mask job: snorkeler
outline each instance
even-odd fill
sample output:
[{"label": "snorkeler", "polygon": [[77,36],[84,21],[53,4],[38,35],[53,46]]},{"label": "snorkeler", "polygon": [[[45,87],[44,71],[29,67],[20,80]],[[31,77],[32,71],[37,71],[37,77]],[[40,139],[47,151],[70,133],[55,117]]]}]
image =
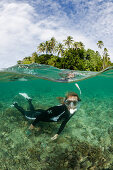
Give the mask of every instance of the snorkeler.
[{"label": "snorkeler", "polygon": [[50,107],[49,109],[45,110],[40,109],[36,110],[35,110],[33,105],[32,104],[32,99],[25,93],[18,93],[21,95],[25,97],[28,101],[30,109],[29,111],[26,111],[16,103],[13,103],[14,107],[19,111],[29,120],[34,120],[32,124],[30,125],[29,130],[30,130],[34,129],[36,124],[41,121],[46,122],[58,122],[62,120],[63,120],[59,129],[55,135],[50,139],[55,140],[62,131],[64,128],[66,124],[74,114],[77,110],[77,106],[78,104],[81,100],[78,95],[78,94],[74,92],[71,92],[67,94],[61,105]]},{"label": "snorkeler", "polygon": [[64,81],[62,82],[72,81],[75,77],[76,79],[76,74],[73,72],[67,72],[69,73],[65,72],[67,73],[59,73],[59,74],[61,78],[56,80],[59,81]]}]

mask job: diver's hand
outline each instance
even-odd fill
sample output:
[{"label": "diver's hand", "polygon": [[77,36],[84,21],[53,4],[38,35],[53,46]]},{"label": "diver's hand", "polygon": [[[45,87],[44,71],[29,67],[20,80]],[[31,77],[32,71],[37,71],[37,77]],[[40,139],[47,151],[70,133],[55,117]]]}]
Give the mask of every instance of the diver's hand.
[{"label": "diver's hand", "polygon": [[32,124],[31,124],[29,128],[29,130],[31,130],[35,128]]},{"label": "diver's hand", "polygon": [[53,140],[57,139],[58,135],[59,134],[56,134],[50,139]]}]

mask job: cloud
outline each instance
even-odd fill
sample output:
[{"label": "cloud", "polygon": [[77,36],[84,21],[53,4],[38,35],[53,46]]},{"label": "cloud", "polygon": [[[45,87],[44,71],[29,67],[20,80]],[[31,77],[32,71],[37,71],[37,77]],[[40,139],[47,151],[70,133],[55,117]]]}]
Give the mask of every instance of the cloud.
[{"label": "cloud", "polygon": [[[11,4],[5,3],[7,4],[3,4],[1,9],[0,12],[0,26],[1,24],[0,31],[0,40],[1,38],[0,45],[0,61],[1,59],[0,65],[2,66],[6,66],[14,64],[18,58],[24,55],[27,54],[27,50],[26,52],[27,48],[29,54],[29,50],[30,44],[33,48],[32,44],[29,43],[32,41],[33,41],[33,36],[30,30],[31,25],[31,21],[33,20],[31,13],[33,13],[34,12],[32,7],[27,4],[23,4],[9,3]],[[2,63],[3,61],[3,64]]]},{"label": "cloud", "polygon": [[10,3],[6,2],[8,3],[0,3],[0,26],[1,24],[0,31],[0,40],[1,38],[0,45],[0,67],[6,67],[11,65],[16,64],[16,61],[31,54],[32,52],[36,51],[37,46],[40,41],[44,41],[51,37],[55,35],[55,31],[58,26],[59,23],[60,25],[60,22],[56,23],[57,22],[55,17],[50,16],[52,17],[45,18],[43,15],[45,14],[39,16],[39,12],[36,12],[35,8],[30,5],[30,4],[21,2],[17,3],[17,2]]},{"label": "cloud", "polygon": [[[81,1],[73,0],[57,1],[49,0],[51,1],[43,0],[23,0],[25,1],[20,0],[16,1],[17,0],[10,0],[0,2],[0,40],[1,38],[0,45],[0,67],[7,67],[16,64],[17,60],[22,59],[25,57],[30,55],[37,50],[37,46],[39,43],[47,40],[54,36],[58,41],[62,41],[69,35],[73,36],[76,41],[81,41],[85,44],[86,48],[90,48],[95,50],[99,50],[98,49],[96,44],[98,40],[102,40],[104,42],[105,46],[109,51],[111,55],[113,50],[112,46],[113,42],[113,31],[112,29],[113,25],[112,21],[113,15],[112,10],[113,12],[113,5],[112,1],[92,0],[93,1],[85,0],[79,0]],[[111,56],[112,62],[113,60],[112,56]]]},{"label": "cloud", "polygon": [[[98,40],[102,40],[103,41],[106,48],[108,48],[109,52],[112,61],[113,63],[113,54],[112,56],[113,50],[113,46],[112,48],[113,40],[113,20],[112,22],[113,14],[113,1],[109,0],[91,0],[93,1],[87,0],[82,0],[78,1],[74,0],[70,0],[74,7],[75,7],[76,15],[72,10],[72,15],[71,15],[73,19],[71,20],[74,20],[75,16],[81,19],[76,20],[78,21],[76,28],[77,29],[78,29],[85,34],[83,35],[87,37],[91,40],[96,43]],[[94,46],[94,49],[96,49],[96,46]]]}]

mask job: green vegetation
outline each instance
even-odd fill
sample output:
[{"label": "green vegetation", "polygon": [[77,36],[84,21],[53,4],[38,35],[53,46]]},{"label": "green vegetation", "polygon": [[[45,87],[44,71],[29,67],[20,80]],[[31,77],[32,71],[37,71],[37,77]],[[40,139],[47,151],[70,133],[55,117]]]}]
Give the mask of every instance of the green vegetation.
[{"label": "green vegetation", "polygon": [[[40,43],[37,48],[37,52],[33,53],[32,56],[26,57],[21,61],[20,60],[16,63],[21,64],[28,64],[35,63],[42,64],[51,65],[58,68],[63,69],[81,70],[88,71],[99,71],[106,68],[107,67],[113,65],[111,62],[109,57],[107,48],[104,48],[104,50],[102,53],[102,55],[97,51],[95,52],[94,50],[90,49],[86,50],[84,44],[81,42],[75,42],[73,38],[74,37],[68,36],[66,40],[63,41],[63,43],[58,43],[54,37],[51,38],[51,40],[44,42]],[[102,41],[98,41],[97,46],[98,44],[98,48],[102,49],[102,47],[104,47],[104,43]]]}]

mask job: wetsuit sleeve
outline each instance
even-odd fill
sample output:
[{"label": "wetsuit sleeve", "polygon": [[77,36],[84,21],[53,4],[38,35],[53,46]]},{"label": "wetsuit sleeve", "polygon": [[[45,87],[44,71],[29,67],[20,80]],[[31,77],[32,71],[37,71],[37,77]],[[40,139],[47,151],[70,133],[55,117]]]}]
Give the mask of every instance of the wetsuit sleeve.
[{"label": "wetsuit sleeve", "polygon": [[70,117],[69,117],[65,119],[64,120],[61,125],[57,133],[59,135],[61,133],[65,126],[68,121],[69,121]]}]

